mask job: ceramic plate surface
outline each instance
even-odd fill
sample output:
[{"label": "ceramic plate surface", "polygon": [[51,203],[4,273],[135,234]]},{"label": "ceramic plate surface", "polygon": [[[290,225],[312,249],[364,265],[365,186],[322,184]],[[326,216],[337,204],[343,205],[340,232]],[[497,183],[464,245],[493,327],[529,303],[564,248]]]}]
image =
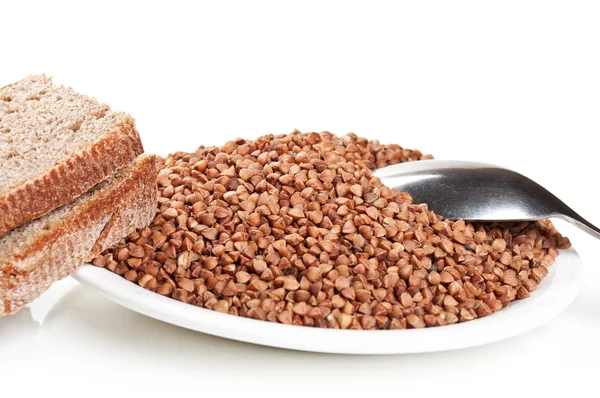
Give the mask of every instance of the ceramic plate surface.
[{"label": "ceramic plate surface", "polygon": [[392,354],[442,351],[476,346],[503,340],[526,332],[547,322],[567,308],[577,295],[582,284],[583,272],[580,258],[574,249],[563,250],[547,276],[529,298],[513,302],[506,308],[487,317],[459,324],[431,328],[404,330],[382,330],[370,331],[323,329],[279,324],[229,315],[183,303],[146,290],[107,270],[86,263],[74,276],[79,282],[96,290],[111,300],[127,308],[158,320],[200,332],[245,342],[288,349],[329,353],[356,354]]}]

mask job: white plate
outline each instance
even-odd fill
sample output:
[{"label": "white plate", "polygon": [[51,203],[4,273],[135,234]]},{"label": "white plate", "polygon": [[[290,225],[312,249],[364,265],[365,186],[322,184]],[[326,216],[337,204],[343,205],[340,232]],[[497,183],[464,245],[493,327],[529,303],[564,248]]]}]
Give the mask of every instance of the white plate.
[{"label": "white plate", "polygon": [[564,310],[577,296],[583,280],[583,271],[580,258],[574,249],[562,251],[555,264],[551,266],[549,274],[529,298],[511,303],[508,307],[487,317],[464,323],[440,327],[406,330],[385,330],[370,331],[323,329],[286,325],[250,319],[216,312],[170,299],[142,288],[109,271],[86,264],[74,276],[79,282],[96,290],[108,298],[125,307],[150,317],[196,331],[231,339],[268,346],[315,352],[353,354],[389,354],[431,352],[457,349],[481,345],[506,339],[526,332],[547,322]]}]

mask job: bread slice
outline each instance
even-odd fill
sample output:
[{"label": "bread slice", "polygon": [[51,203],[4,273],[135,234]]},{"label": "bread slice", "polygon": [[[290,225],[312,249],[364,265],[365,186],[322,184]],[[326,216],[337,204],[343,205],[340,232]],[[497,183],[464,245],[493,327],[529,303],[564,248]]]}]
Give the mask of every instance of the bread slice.
[{"label": "bread slice", "polygon": [[131,162],[144,151],[132,117],[124,113],[112,112],[108,106],[66,87],[53,85],[51,80],[45,76],[32,76],[0,89],[0,179],[0,235],[15,227],[39,217],[71,201]]},{"label": "bread slice", "polygon": [[68,276],[86,261],[90,260],[134,230],[148,225],[154,217],[157,210],[156,169],[156,160],[154,155],[141,155],[128,167],[120,170],[115,175],[99,184],[73,201],[40,218],[12,230],[0,238],[0,316],[14,313],[39,296],[54,282]]}]

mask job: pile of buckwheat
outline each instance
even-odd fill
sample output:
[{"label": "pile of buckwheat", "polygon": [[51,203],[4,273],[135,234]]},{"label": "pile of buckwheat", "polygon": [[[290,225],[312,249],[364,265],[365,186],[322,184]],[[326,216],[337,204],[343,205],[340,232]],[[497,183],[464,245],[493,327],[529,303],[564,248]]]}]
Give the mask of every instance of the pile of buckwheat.
[{"label": "pile of buckwheat", "polygon": [[94,265],[106,268],[145,288],[171,298],[220,312],[279,323],[329,328],[356,329],[399,329],[452,324],[486,316],[505,307],[513,300],[526,298],[547,274],[558,253],[557,248],[570,247],[569,241],[560,235],[548,220],[506,224],[481,224],[448,221],[428,210],[427,204],[413,204],[409,195],[386,187],[372,175],[371,169],[400,162],[431,158],[419,152],[360,138],[353,134],[339,137],[329,133],[294,133],[286,135],[265,136],[253,141],[240,139],[219,147],[200,148],[194,153],[179,152],[166,157],[158,174],[159,201],[157,215],[150,226],[134,233],[115,247],[93,260]]}]

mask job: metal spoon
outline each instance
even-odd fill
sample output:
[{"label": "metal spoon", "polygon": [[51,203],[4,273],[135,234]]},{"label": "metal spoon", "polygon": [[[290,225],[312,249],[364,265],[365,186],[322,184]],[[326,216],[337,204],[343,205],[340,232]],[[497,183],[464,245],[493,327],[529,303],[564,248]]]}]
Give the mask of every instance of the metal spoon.
[{"label": "metal spoon", "polygon": [[431,210],[451,220],[462,219],[466,221],[502,221],[535,220],[556,217],[563,219],[585,231],[594,237],[600,239],[600,229],[586,220],[550,192],[532,180],[516,172],[490,164],[462,161],[426,160],[398,164],[377,169],[374,174],[381,179],[384,184],[410,194],[416,203],[427,203]]}]

